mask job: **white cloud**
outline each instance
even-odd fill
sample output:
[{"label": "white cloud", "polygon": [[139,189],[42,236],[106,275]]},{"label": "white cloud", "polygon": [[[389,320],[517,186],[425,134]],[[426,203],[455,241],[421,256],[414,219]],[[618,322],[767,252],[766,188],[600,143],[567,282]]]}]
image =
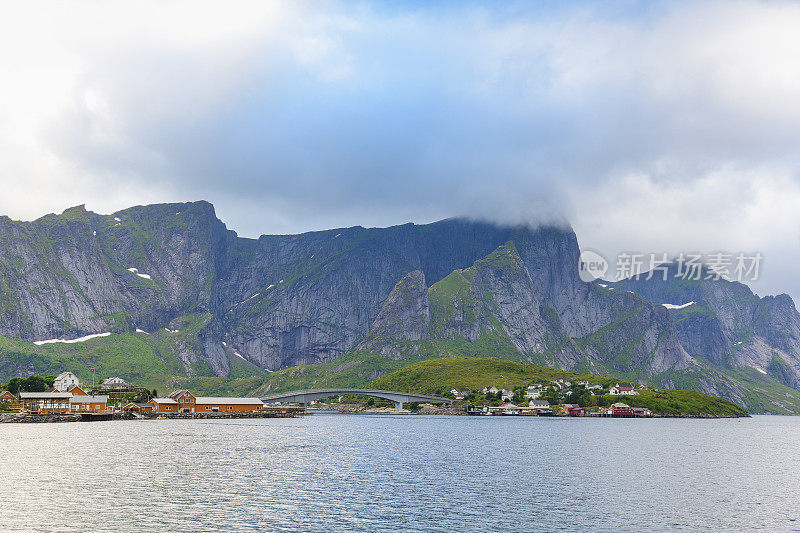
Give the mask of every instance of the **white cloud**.
[{"label": "white cloud", "polygon": [[759,249],[766,253],[765,290],[797,291],[792,268],[798,258],[800,174],[800,5],[792,2],[707,2],[647,4],[626,9],[593,4],[505,5],[475,2],[413,7],[378,3],[234,2],[221,9],[217,2],[175,2],[7,5],[0,26],[0,212],[26,219],[81,203],[105,213],[133,204],[205,198],[215,203],[223,220],[247,235],[355,224],[382,225],[465,214],[512,222],[550,220],[562,213],[573,221],[582,243],[606,250]]},{"label": "white cloud", "polygon": [[774,166],[748,169],[724,168],[705,174],[694,180],[658,181],[647,175],[628,175],[574,195],[577,207],[574,225],[582,246],[603,251],[611,260],[621,252],[676,256],[680,253],[698,252],[708,254],[720,252],[753,254],[759,252],[764,256],[761,280],[750,284],[758,293],[767,294],[796,291],[793,271],[800,258],[800,211],[795,206],[800,205],[800,184],[786,168]]}]

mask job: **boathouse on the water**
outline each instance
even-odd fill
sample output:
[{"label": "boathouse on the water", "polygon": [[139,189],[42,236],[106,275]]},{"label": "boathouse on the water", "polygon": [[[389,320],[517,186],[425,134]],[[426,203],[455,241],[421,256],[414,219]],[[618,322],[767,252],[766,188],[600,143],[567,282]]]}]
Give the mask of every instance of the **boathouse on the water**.
[{"label": "boathouse on the water", "polygon": [[169,395],[168,399],[172,400],[175,403],[165,403],[164,406],[170,406],[174,409],[159,412],[208,413],[218,412],[243,411],[253,411],[262,410],[264,406],[263,402],[257,398],[213,397],[196,397],[187,390],[176,390]]},{"label": "boathouse on the water", "polygon": [[70,409],[70,400],[73,396],[68,392],[20,392],[20,400],[24,408],[30,411],[45,414],[69,413]]},{"label": "boathouse on the water", "polygon": [[630,406],[621,402],[612,404],[609,408],[609,414],[616,417],[623,416],[634,416],[633,411]]},{"label": "boathouse on the water", "polygon": [[73,412],[101,412],[106,410],[106,405],[109,397],[105,395],[99,396],[92,396],[85,394],[77,394],[72,396],[69,401],[70,405],[70,410]]},{"label": "boathouse on the water", "polygon": [[151,399],[148,403],[152,405],[152,411],[162,413],[174,413],[178,412],[178,402],[172,398],[167,397],[167,398],[160,397]]}]

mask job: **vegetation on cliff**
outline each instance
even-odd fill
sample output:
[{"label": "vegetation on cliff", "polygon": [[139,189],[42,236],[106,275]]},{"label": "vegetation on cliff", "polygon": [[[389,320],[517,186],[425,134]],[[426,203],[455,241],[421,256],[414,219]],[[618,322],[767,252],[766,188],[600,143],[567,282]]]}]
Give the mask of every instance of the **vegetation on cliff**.
[{"label": "vegetation on cliff", "polygon": [[133,385],[160,390],[192,387],[197,393],[242,393],[251,391],[261,384],[266,372],[232,353],[225,354],[229,377],[218,377],[206,359],[196,357],[201,349],[199,335],[210,319],[207,313],[180,317],[172,322],[174,329],[161,328],[151,332],[113,333],[107,336],[74,343],[55,342],[41,345],[0,336],[0,381],[20,375],[18,369],[25,367],[30,374],[55,375],[65,370],[73,372],[85,383],[99,382],[108,377],[120,377]]}]

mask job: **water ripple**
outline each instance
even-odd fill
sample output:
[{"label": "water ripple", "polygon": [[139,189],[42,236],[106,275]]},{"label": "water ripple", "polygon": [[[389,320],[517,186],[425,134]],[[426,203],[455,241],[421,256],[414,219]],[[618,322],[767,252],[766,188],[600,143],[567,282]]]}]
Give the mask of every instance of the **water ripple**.
[{"label": "water ripple", "polygon": [[0,470],[3,474],[0,526],[1,531],[387,531],[492,531],[800,530],[800,453],[800,418],[758,417],[744,420],[665,420],[473,418],[464,417],[317,415],[301,419],[140,421],[82,424],[8,425],[0,426]]}]

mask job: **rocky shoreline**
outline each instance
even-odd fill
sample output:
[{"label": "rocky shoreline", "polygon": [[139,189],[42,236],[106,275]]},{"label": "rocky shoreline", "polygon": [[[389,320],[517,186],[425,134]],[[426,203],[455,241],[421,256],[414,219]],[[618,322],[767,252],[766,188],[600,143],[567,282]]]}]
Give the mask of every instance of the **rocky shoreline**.
[{"label": "rocky shoreline", "polygon": [[[301,407],[286,406],[288,407],[274,407],[258,411],[248,411],[212,413],[153,413],[128,411],[109,413],[98,413],[94,415],[106,415],[101,417],[97,416],[96,420],[155,420],[160,418],[173,419],[234,419],[257,418],[291,418],[306,415],[306,410]],[[0,423],[61,423],[86,421],[92,419],[84,416],[91,413],[45,414],[17,413],[0,413]]]},{"label": "rocky shoreline", "polygon": [[81,421],[81,416],[78,414],[56,414],[36,415],[17,413],[2,413],[0,416],[0,423],[53,423],[76,422]]}]

